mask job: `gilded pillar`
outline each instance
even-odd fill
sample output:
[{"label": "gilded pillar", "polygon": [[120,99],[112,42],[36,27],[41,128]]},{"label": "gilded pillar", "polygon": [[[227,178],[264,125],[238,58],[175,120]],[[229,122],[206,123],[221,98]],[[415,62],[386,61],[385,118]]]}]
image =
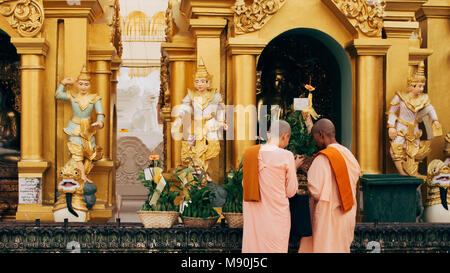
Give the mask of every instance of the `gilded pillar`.
[{"label": "gilded pillar", "polygon": [[386,40],[380,39],[356,39],[350,44],[357,54],[356,61],[356,155],[361,167],[362,172],[366,174],[372,173],[377,174],[383,172],[383,160],[386,156],[382,138],[385,134],[385,126],[383,126],[384,106],[385,79],[384,58],[390,46]]},{"label": "gilded pillar", "polygon": [[[415,13],[423,3],[417,2],[407,2],[398,7],[393,3],[386,5],[386,14],[383,20],[383,28],[386,34],[388,41],[392,44],[386,55],[386,89],[384,102],[388,111],[390,102],[398,91],[403,91],[407,89],[407,79],[417,68],[418,64],[426,59],[426,57],[432,53],[432,49],[421,48],[421,42],[419,24],[415,19]],[[384,173],[398,173],[389,155],[390,145],[390,138],[385,134],[382,141],[385,147],[386,160],[384,166]],[[388,119],[386,115],[384,121],[385,127]]]},{"label": "gilded pillar", "polygon": [[[416,18],[419,23],[423,40],[421,46],[433,50],[433,54],[426,59],[425,66],[425,73],[427,80],[425,88],[425,92],[427,92],[432,104],[436,111],[440,122],[443,128],[443,135],[450,132],[450,115],[448,114],[450,106],[450,101],[448,98],[448,91],[450,84],[450,79],[449,75],[450,67],[449,51],[450,37],[450,9],[448,1],[443,1],[431,0],[422,5],[420,9],[416,12]],[[431,145],[431,152],[428,158],[429,162],[434,159],[441,159],[445,158],[444,150],[445,146],[445,137],[432,138]]]},{"label": "gilded pillar", "polygon": [[[202,58],[209,72],[212,76],[210,87],[219,91],[223,99],[225,98],[224,81],[224,74],[221,70],[222,64],[223,62],[221,58],[223,50],[221,47],[221,35],[228,22],[224,18],[210,14],[206,15],[207,16],[193,14],[199,18],[190,19],[190,28],[196,40],[197,51],[196,58],[196,64]],[[224,181],[224,167],[225,169],[224,154],[225,146],[222,140],[220,144],[221,153],[216,157],[210,160],[208,171],[213,181]]]},{"label": "gilded pillar", "polygon": [[[45,78],[44,72],[45,68],[45,58],[49,47],[45,38],[11,38],[11,42],[16,46],[17,53],[21,55],[21,86],[22,104],[21,127],[21,159],[18,163],[19,177],[19,202],[16,216],[16,220],[32,221],[36,218],[40,218],[48,221],[52,220],[51,210],[46,211],[48,214],[42,215],[38,213],[43,208],[42,194],[47,186],[43,182],[44,173],[49,166],[49,162],[45,161],[43,157],[43,107],[42,100]],[[29,187],[30,183],[33,183],[37,196],[31,199],[27,195],[24,190]]]},{"label": "gilded pillar", "polygon": [[[171,103],[172,106],[177,106],[181,104],[183,99],[186,94],[187,84],[185,75],[186,65],[186,61],[173,61],[171,68],[171,76],[172,74],[171,83],[172,90]],[[176,169],[181,163],[181,140],[171,138],[171,166]]]},{"label": "gilded pillar", "polygon": [[[231,142],[231,167],[236,168],[239,166],[245,149],[256,143],[256,125],[257,120],[256,101],[256,59],[266,44],[244,44],[230,43],[228,46],[228,52],[231,57],[232,67],[231,84],[232,100],[234,111],[234,126],[233,139]],[[228,137],[232,132],[227,132]]]},{"label": "gilded pillar", "polygon": [[193,45],[189,43],[163,43],[162,46],[166,52],[169,59],[169,68],[170,80],[169,84],[170,94],[170,104],[171,108],[163,108],[163,116],[165,124],[166,144],[166,157],[167,171],[176,168],[181,164],[181,140],[174,139],[171,135],[171,127],[174,120],[172,113],[175,107],[181,104],[182,100],[187,94],[187,88],[193,89],[193,80],[195,60],[195,49]]},{"label": "gilded pillar", "polygon": [[114,172],[115,164],[113,160],[111,147],[112,137],[111,126],[114,126],[111,122],[112,108],[111,100],[112,82],[112,76],[111,65],[115,49],[107,46],[101,47],[91,46],[88,51],[88,58],[90,65],[90,69],[92,80],[92,91],[97,93],[102,99],[102,104],[105,117],[104,127],[96,132],[95,136],[96,140],[96,144],[103,148],[103,158],[95,163],[92,171],[90,175],[98,189],[96,195],[97,201],[93,208],[91,215],[92,221],[104,221],[112,216],[112,206],[114,205],[115,187],[115,179]]}]

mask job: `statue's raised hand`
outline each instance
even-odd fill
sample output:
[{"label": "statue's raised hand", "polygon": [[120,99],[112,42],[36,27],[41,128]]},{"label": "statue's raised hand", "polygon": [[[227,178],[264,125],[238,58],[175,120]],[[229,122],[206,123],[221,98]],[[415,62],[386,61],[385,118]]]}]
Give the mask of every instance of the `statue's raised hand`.
[{"label": "statue's raised hand", "polygon": [[75,82],[73,78],[71,77],[70,77],[63,79],[62,82],[63,85],[73,85]]}]

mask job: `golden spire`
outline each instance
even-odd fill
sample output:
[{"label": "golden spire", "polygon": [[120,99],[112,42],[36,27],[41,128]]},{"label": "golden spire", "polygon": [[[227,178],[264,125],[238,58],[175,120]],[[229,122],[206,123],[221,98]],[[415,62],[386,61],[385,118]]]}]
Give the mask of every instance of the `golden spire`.
[{"label": "golden spire", "polygon": [[90,74],[87,70],[85,65],[83,65],[83,67],[77,80],[80,81],[78,80],[86,81],[90,81],[91,79]]},{"label": "golden spire", "polygon": [[195,78],[205,78],[209,81],[211,81],[212,77],[213,76],[209,74],[202,58],[201,56],[200,58],[197,67],[197,69],[195,74]]}]

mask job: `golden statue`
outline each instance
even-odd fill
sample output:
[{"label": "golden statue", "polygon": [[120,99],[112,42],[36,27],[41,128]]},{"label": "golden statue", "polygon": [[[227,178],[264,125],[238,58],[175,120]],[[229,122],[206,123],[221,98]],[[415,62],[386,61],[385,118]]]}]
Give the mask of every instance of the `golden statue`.
[{"label": "golden statue", "polygon": [[408,88],[407,92],[397,92],[391,102],[391,107],[387,113],[388,117],[387,125],[389,137],[391,140],[390,154],[399,173],[403,175],[418,176],[418,164],[430,153],[430,140],[420,140],[422,133],[418,126],[419,122],[424,121],[427,128],[428,139],[437,136],[442,135],[442,129],[435,110],[430,101],[428,94],[423,93],[426,80],[424,73],[424,63],[421,62],[416,73],[412,77],[408,78]]},{"label": "golden statue", "polygon": [[172,135],[176,138],[181,136],[180,129],[183,126],[182,141],[181,160],[183,164],[193,167],[200,167],[207,171],[210,160],[218,156],[220,152],[219,132],[223,127],[226,131],[225,116],[225,106],[222,100],[221,94],[214,89],[210,88],[211,76],[208,72],[202,60],[200,58],[194,78],[194,84],[195,90],[187,89],[187,94],[183,100],[181,105],[177,106],[175,112],[175,120],[172,129]]},{"label": "golden statue", "polygon": [[[102,148],[96,145],[94,135],[98,129],[104,128],[104,115],[101,101],[101,97],[96,94],[90,94],[91,85],[89,73],[84,65],[76,83],[77,92],[71,91],[65,92],[65,86],[75,84],[73,77],[65,78],[59,86],[55,95],[57,100],[62,100],[69,101],[72,106],[73,116],[64,131],[69,137],[67,145],[71,155],[71,159],[75,161],[81,173],[81,178],[85,181],[93,182],[86,178],[93,166],[92,161],[101,159],[102,155]],[[92,123],[91,116],[93,110],[95,110],[97,117],[97,121]]]}]

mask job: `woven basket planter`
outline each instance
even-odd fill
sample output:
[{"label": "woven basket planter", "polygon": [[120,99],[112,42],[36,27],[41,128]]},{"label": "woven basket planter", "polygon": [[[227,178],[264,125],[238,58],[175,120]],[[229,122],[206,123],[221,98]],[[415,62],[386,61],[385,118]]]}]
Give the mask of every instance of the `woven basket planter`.
[{"label": "woven basket planter", "polygon": [[241,213],[222,213],[224,216],[230,228],[242,228],[243,226],[243,214]]},{"label": "woven basket planter", "polygon": [[183,223],[185,227],[190,228],[208,228],[215,224],[219,218],[219,216],[213,216],[215,217],[210,217],[206,219],[195,217],[182,217]]},{"label": "woven basket planter", "polygon": [[137,212],[145,228],[171,228],[177,220],[180,213],[181,212],[171,211],[140,211],[142,210],[138,211]]}]

